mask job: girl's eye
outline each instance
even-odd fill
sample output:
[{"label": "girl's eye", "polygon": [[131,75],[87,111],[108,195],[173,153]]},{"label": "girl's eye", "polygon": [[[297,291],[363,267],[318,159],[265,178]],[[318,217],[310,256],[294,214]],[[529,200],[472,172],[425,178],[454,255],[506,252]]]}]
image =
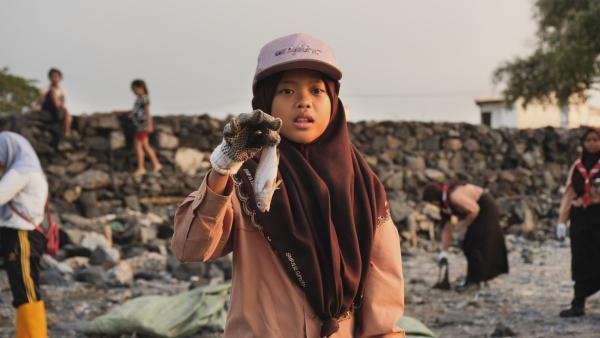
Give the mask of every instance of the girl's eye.
[{"label": "girl's eye", "polygon": [[293,90],[285,88],[283,90],[282,88],[279,92],[279,93],[287,95],[289,95],[293,93]]},{"label": "girl's eye", "polygon": [[312,90],[313,94],[319,94],[326,93],[324,92],[326,91],[321,88],[315,88]]}]

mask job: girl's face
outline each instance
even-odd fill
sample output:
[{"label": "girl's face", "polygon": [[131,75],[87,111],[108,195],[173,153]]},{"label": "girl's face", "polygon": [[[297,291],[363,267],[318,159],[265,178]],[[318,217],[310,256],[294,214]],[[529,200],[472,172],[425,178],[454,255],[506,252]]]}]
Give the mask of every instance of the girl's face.
[{"label": "girl's face", "polygon": [[145,92],[143,88],[141,87],[132,87],[132,91],[133,91],[135,95],[140,96],[146,95],[145,94]]},{"label": "girl's face", "polygon": [[316,140],[326,129],[329,123],[331,112],[331,102],[326,90],[326,87],[320,73],[316,71],[299,69],[285,72],[277,86],[276,92],[272,102],[272,115],[282,119],[283,123],[280,133],[286,138],[293,142],[303,144],[309,144]]},{"label": "girl's face", "polygon": [[583,145],[586,151],[590,153],[596,153],[600,151],[600,135],[595,132],[591,132],[585,137]]},{"label": "girl's face", "polygon": [[49,77],[51,84],[56,85],[58,85],[62,78],[60,74],[57,72],[52,72]]}]

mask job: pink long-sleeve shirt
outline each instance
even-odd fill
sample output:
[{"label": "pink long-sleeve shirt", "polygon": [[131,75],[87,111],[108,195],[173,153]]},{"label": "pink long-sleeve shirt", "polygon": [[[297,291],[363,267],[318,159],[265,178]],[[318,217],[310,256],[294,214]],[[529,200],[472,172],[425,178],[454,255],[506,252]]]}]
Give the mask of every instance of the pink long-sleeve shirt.
[{"label": "pink long-sleeve shirt", "polygon": [[[223,338],[270,337],[308,338],[319,337],[322,322],[314,313],[304,293],[287,275],[268,243],[243,211],[239,196],[233,192],[233,179],[229,179],[227,193],[223,195],[216,194],[206,185],[206,177],[199,189],[191,193],[179,207],[175,215],[174,232],[171,244],[175,256],[182,261],[206,261],[223,256],[233,251],[233,269],[231,302]],[[330,337],[336,338],[365,337],[405,337],[404,331],[394,323],[403,316],[404,304],[404,285],[399,236],[396,228],[390,218],[376,229],[372,250],[370,266],[364,289],[364,304],[355,313],[339,322],[340,330]],[[354,332],[354,316],[360,316],[363,324],[360,332]]]}]

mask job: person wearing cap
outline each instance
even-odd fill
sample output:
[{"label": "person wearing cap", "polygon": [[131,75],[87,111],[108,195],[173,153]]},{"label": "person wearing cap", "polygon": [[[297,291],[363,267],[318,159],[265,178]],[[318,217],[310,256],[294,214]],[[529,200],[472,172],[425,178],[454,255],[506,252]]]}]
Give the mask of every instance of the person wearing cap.
[{"label": "person wearing cap", "polygon": [[453,239],[453,233],[454,225],[451,221],[452,216],[456,216],[461,220],[457,227],[466,228],[464,239],[462,243],[462,248],[468,263],[465,283],[457,289],[462,292],[477,289],[479,285],[509,271],[507,251],[503,232],[500,226],[500,214],[499,209],[494,198],[481,187],[468,183],[458,183],[442,184],[437,182],[428,184],[424,189],[422,199],[441,208],[442,241],[441,246],[441,251],[438,257],[438,265],[448,264],[448,251]]},{"label": "person wearing cap", "polygon": [[[224,139],[211,155],[212,168],[198,190],[191,193],[178,208],[175,216],[172,249],[178,259],[185,261],[207,261],[233,252],[233,273],[231,301],[224,337],[405,337],[404,331],[395,324],[403,315],[404,305],[403,277],[399,235],[391,219],[383,185],[350,141],[344,108],[338,96],[342,74],[337,65],[331,48],[321,41],[306,34],[293,34],[269,42],[261,49],[254,78],[252,106],[256,111],[233,118],[224,128]],[[261,212],[251,184],[255,181],[260,149],[277,144],[280,158],[277,175],[281,183],[272,198],[269,211]]]},{"label": "person wearing cap", "polygon": [[558,239],[563,240],[567,233],[567,223],[569,223],[572,256],[571,263],[572,278],[574,282],[574,296],[570,308],[560,312],[560,317],[576,317],[585,315],[585,299],[600,290],[600,179],[600,129],[586,128],[582,136],[580,142],[582,150],[581,157],[575,161],[570,170],[568,175],[559,215],[559,222],[556,229]]},{"label": "person wearing cap", "polygon": [[47,331],[45,307],[40,288],[39,279],[40,260],[46,248],[46,238],[40,231],[36,231],[36,227],[42,222],[48,195],[48,185],[37,155],[29,142],[21,135],[4,130],[0,135],[0,249],[13,298],[12,304],[16,309],[16,338],[47,338]]}]

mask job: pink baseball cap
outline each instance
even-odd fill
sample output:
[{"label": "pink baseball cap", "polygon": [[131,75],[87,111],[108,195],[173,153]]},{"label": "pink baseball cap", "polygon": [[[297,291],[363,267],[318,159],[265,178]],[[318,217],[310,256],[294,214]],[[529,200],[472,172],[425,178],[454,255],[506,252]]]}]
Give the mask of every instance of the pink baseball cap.
[{"label": "pink baseball cap", "polygon": [[335,57],[333,51],[327,44],[320,40],[307,34],[301,33],[297,33],[276,39],[263,46],[259,53],[256,71],[254,76],[253,87],[259,81],[273,74],[287,70],[304,68],[318,71],[323,73],[335,80],[339,81],[342,76],[342,72],[337,66]]}]

